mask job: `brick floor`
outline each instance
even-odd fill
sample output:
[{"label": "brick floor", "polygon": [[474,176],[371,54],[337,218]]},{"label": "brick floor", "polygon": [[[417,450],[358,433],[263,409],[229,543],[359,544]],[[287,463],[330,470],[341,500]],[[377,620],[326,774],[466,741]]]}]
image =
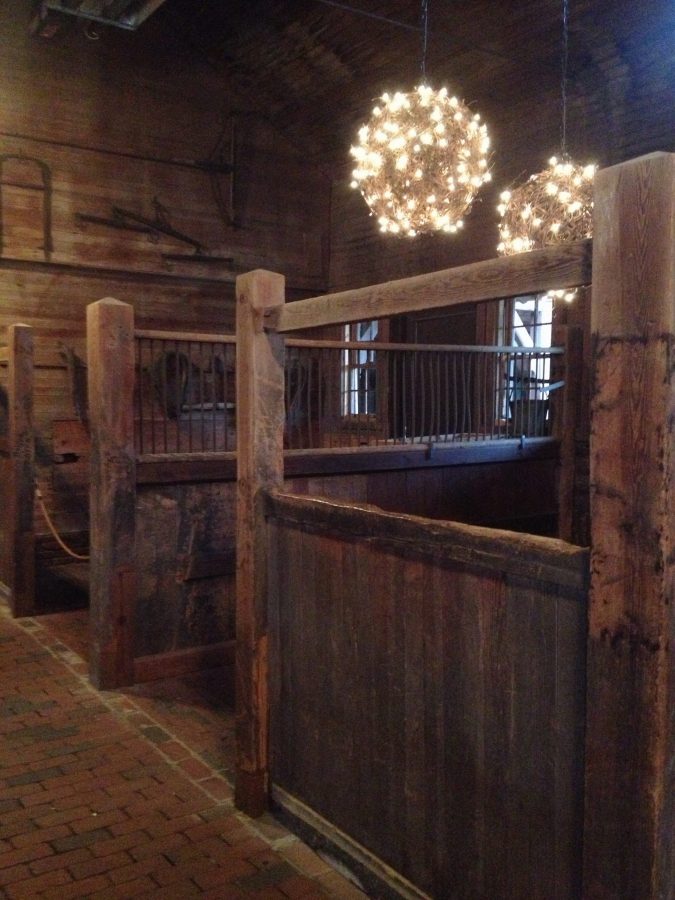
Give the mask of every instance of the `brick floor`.
[{"label": "brick floor", "polygon": [[[215,686],[197,677],[190,682],[127,692],[98,692],[87,683],[85,663],[65,629],[53,631],[47,617],[12,621],[5,606],[0,604],[0,898],[84,898],[160,897],[269,898],[363,898],[361,893],[268,816],[253,822],[233,808],[230,781],[233,741],[232,715],[225,703],[208,696]],[[76,632],[81,644],[83,616],[79,614]]]}]

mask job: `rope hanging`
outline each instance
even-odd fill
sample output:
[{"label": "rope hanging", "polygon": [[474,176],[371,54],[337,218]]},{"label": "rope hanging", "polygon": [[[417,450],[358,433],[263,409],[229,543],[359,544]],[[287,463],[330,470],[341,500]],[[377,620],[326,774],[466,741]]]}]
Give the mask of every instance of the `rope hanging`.
[{"label": "rope hanging", "polygon": [[35,496],[42,513],[51,532],[58,544],[65,553],[77,560],[86,561],[90,559],[90,555],[82,555],[77,553],[67,546],[58,533],[45,506],[40,489],[36,487],[35,492]]}]

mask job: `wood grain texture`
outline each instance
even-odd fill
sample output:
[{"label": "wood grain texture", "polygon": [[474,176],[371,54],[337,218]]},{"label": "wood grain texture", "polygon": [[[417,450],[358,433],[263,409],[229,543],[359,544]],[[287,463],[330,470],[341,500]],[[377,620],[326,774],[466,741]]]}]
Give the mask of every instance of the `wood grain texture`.
[{"label": "wood grain texture", "polygon": [[33,331],[28,325],[16,324],[8,328],[8,368],[7,391],[8,417],[8,491],[6,517],[6,549],[7,555],[6,570],[10,592],[10,607],[14,616],[25,616],[33,614],[35,602],[35,535],[34,512],[35,470],[34,398],[33,354],[34,346]]},{"label": "wood grain texture", "polygon": [[594,391],[591,414],[591,455],[592,573],[589,619],[584,896],[595,898],[626,897],[645,898],[672,897],[675,878],[675,690],[673,594],[675,514],[673,509],[675,389],[673,357],[675,294],[675,155],[656,154],[599,172],[595,190],[595,230],[592,323],[594,347]]},{"label": "wood grain texture", "polygon": [[279,487],[283,479],[284,382],[284,349],[282,337],[266,334],[262,327],[264,312],[284,304],[284,277],[271,272],[254,271],[237,280],[237,341],[236,406],[238,445],[237,494],[237,585],[236,720],[237,754],[234,802],[248,815],[261,815],[268,803],[268,648],[266,554],[266,535],[261,516],[261,492]]},{"label": "wood grain texture", "polygon": [[234,640],[143,657],[139,657],[134,660],[134,683],[142,683],[170,678],[179,678],[187,674],[202,671],[209,668],[232,666],[234,661]]},{"label": "wood grain texture", "polygon": [[98,688],[110,688],[131,683],[133,679],[133,653],[132,640],[137,587],[136,564],[135,458],[133,441],[134,331],[133,308],[114,299],[104,299],[87,308],[88,381],[91,439],[91,512],[90,543],[92,560],[90,596],[91,645],[90,678]]},{"label": "wood grain texture", "polygon": [[428,520],[419,516],[383,511],[374,506],[275,492],[265,496],[265,512],[277,519],[320,533],[344,534],[396,551],[479,568],[555,584],[559,588],[567,587],[574,591],[586,590],[588,551],[557,539],[437,520]]},{"label": "wood grain texture", "polygon": [[379,318],[422,310],[544,291],[553,288],[585,284],[591,281],[590,241],[569,245],[554,245],[541,250],[504,258],[498,258],[367,287],[299,301],[267,315],[267,325],[279,332],[289,332],[305,328]]},{"label": "wood grain texture", "polygon": [[[270,498],[270,598],[272,707],[270,772],[275,782],[432,897],[513,897],[570,900],[579,896],[582,816],[586,550],[526,537],[533,555],[518,553],[516,535],[478,529],[405,518],[353,505],[277,496]],[[479,543],[496,551],[487,561],[475,554]],[[569,585],[570,566],[580,575],[575,587]]]},{"label": "wood grain texture", "polygon": [[560,467],[558,496],[559,500],[559,536],[564,540],[580,544],[575,514],[578,485],[577,427],[583,411],[581,392],[584,363],[583,350],[583,333],[579,327],[570,327],[567,332],[565,360],[565,388],[563,396],[562,417],[560,432]]},{"label": "wood grain texture", "polygon": [[133,623],[133,659],[176,653],[209,644],[233,640],[235,636],[235,581],[233,561],[236,530],[236,484],[232,481],[194,482],[196,483],[136,485],[135,492],[137,583],[137,605]]}]

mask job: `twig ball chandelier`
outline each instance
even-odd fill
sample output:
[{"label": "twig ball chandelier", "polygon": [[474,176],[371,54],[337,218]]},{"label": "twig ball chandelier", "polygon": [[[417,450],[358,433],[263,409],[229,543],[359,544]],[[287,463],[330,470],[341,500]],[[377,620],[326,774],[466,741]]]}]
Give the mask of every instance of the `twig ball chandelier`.
[{"label": "twig ball chandelier", "polygon": [[500,240],[497,249],[500,254],[508,255],[541,248],[549,244],[577,241],[592,236],[592,202],[593,180],[597,168],[593,165],[580,166],[569,160],[559,161],[556,157],[552,157],[546,170],[532,175],[523,184],[502,192],[497,209],[501,216],[499,228]]},{"label": "twig ball chandelier", "polygon": [[445,87],[437,91],[426,85],[419,85],[412,93],[385,93],[373,110],[370,120],[358,130],[359,143],[350,150],[356,162],[351,186],[360,190],[373,215],[377,216],[381,231],[397,235],[415,236],[422,233],[437,232],[456,233],[463,225],[462,217],[470,206],[478,189],[491,179],[488,160],[490,141],[486,127],[464,102],[449,94]]},{"label": "twig ball chandelier", "polygon": [[[576,164],[567,158],[561,161],[552,156],[547,169],[531,175],[527,181],[501,193],[497,209],[500,214],[498,253],[505,256],[542,248],[551,244],[577,241],[592,237],[593,181],[597,167],[591,164],[583,166]],[[573,299],[576,291],[550,292],[569,300]]]}]

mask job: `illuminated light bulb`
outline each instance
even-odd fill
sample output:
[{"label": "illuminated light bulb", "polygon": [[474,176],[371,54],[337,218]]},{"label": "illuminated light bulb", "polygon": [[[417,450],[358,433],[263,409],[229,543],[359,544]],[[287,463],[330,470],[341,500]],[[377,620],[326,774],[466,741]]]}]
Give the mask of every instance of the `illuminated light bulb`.
[{"label": "illuminated light bulb", "polygon": [[[502,255],[510,255],[528,250],[539,249],[549,244],[577,241],[592,237],[592,181],[596,171],[596,165],[580,166],[567,159],[560,160],[555,156],[550,158],[548,168],[532,175],[523,183],[501,193],[498,210],[500,214],[498,253]],[[575,290],[549,291],[549,296],[569,301],[577,295]]]},{"label": "illuminated light bulb", "polygon": [[455,234],[462,214],[467,211],[480,187],[491,179],[487,156],[489,141],[486,127],[478,122],[481,118],[456,97],[450,97],[446,88],[436,91],[427,85],[421,85],[408,94],[399,91],[382,95],[377,115],[358,129],[358,142],[351,152],[357,164],[358,177],[354,173],[352,186],[360,190],[382,230],[392,234],[405,234],[411,236],[436,230]]}]

